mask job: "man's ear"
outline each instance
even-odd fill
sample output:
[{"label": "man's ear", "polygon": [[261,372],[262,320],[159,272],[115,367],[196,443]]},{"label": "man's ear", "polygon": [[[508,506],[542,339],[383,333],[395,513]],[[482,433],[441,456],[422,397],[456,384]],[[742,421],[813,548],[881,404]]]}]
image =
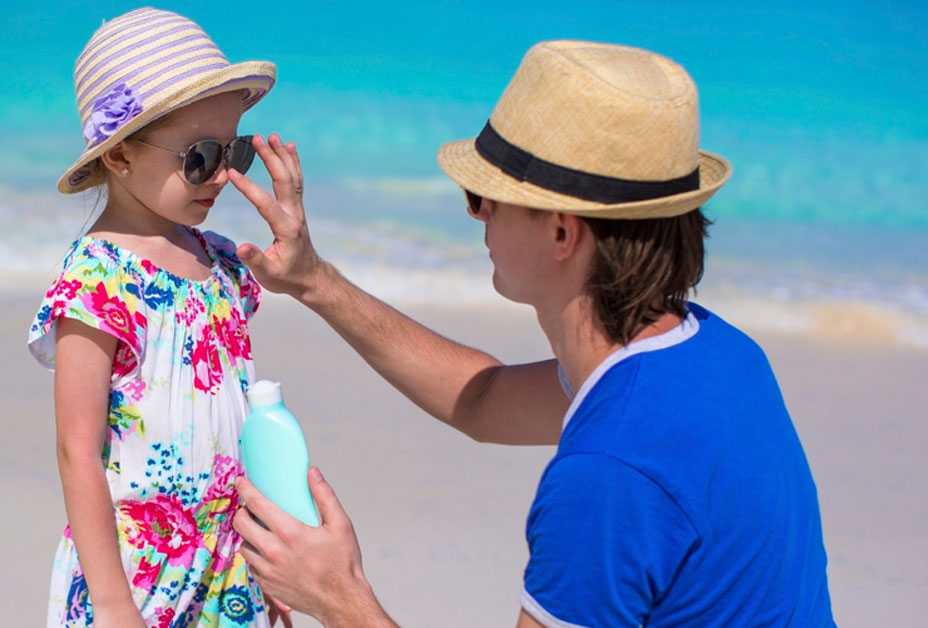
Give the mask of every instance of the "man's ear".
[{"label": "man's ear", "polygon": [[106,169],[113,173],[116,177],[126,177],[130,173],[132,165],[132,161],[130,153],[125,142],[121,142],[101,155],[100,159]]},{"label": "man's ear", "polygon": [[552,214],[552,223],[555,260],[562,261],[568,259],[575,253],[584,235],[585,224],[582,219],[574,215],[557,212]]}]

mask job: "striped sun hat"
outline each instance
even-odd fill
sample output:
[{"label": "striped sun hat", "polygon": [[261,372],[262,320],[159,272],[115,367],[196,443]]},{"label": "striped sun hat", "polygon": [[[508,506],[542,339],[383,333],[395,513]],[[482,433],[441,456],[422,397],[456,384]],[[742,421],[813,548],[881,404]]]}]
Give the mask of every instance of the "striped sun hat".
[{"label": "striped sun hat", "polygon": [[76,61],[74,75],[77,102],[85,143],[83,154],[60,178],[57,189],[64,193],[79,192],[102,182],[102,170],[93,166],[96,159],[119,142],[153,121],[181,107],[215,94],[243,90],[243,109],[249,109],[272,88],[276,77],[276,68],[271,62],[255,61],[231,64],[207,34],[194,22],[175,13],[146,7],[129,12],[105,23],[95,32]]}]

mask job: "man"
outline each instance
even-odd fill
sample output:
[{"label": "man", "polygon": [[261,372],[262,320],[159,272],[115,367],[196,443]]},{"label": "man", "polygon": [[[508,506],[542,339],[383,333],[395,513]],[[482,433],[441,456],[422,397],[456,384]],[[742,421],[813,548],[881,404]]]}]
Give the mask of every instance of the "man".
[{"label": "man", "polygon": [[[707,221],[699,209],[726,181],[731,171],[725,159],[699,150],[697,89],[683,67],[644,50],[583,42],[547,42],[531,48],[477,140],[447,144],[439,153],[439,165],[465,190],[471,214],[484,223],[496,290],[506,298],[533,306],[557,359],[512,366],[435,334],[349,283],[312,248],[300,197],[302,181],[295,149],[276,138],[256,144],[273,177],[276,200],[236,173],[231,178],[269,222],[276,241],[265,252],[246,244],[238,252],[268,289],[289,293],[322,317],[384,377],[427,412],[481,442],[559,445],[543,475],[527,523],[530,560],[526,569],[518,626],[814,626],[833,625],[816,488],[766,356],[750,338],[686,298],[702,275]],[[236,515],[235,526],[251,546],[245,554],[265,590],[285,603],[315,616],[328,626],[394,626],[363,576],[359,549],[349,519],[320,473],[314,469],[308,478],[325,523],[319,530],[303,526],[277,509],[244,480],[239,487],[247,508]]]}]

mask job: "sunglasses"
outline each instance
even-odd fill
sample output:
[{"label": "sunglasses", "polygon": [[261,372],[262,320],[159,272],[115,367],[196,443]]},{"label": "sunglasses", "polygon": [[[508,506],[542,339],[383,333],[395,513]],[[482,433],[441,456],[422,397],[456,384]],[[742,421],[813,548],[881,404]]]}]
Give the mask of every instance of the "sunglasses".
[{"label": "sunglasses", "polygon": [[467,208],[468,212],[472,217],[476,217],[480,215],[482,199],[482,197],[472,192],[465,190],[465,193],[467,201]]},{"label": "sunglasses", "polygon": [[192,144],[185,151],[179,152],[174,149],[150,143],[139,139],[134,140],[142,144],[171,152],[183,160],[183,176],[190,184],[199,185],[211,179],[223,163],[227,169],[234,169],[243,174],[249,169],[254,159],[255,151],[252,145],[252,135],[234,137],[226,146],[214,139],[203,139]]}]

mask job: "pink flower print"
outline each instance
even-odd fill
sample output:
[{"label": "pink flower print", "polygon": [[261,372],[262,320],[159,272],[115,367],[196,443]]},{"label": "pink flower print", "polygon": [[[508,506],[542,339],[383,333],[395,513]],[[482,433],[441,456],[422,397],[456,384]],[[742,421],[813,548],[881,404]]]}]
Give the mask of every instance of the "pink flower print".
[{"label": "pink flower print", "polygon": [[53,321],[64,316],[67,310],[67,305],[66,301],[59,300],[55,300],[52,305],[52,310],[49,319]]},{"label": "pink flower print", "polygon": [[127,541],[138,548],[151,548],[167,557],[168,565],[190,568],[196,551],[200,547],[202,542],[193,513],[184,507],[175,496],[159,495],[153,499],[144,501],[125,501],[120,506],[120,511],[130,519],[127,531]]},{"label": "pink flower print", "polygon": [[154,626],[154,628],[170,628],[175,615],[175,610],[172,608],[163,608],[156,610],[156,616],[157,622]]},{"label": "pink flower print", "polygon": [[145,383],[140,377],[122,386],[121,390],[128,395],[128,397],[134,402],[139,402],[142,398],[147,385]]},{"label": "pink flower print", "polygon": [[149,563],[147,559],[143,557],[139,564],[136,572],[132,580],[132,585],[147,592],[151,592],[158,580],[161,570],[161,565],[157,561],[154,563]]},{"label": "pink flower print", "polygon": [[142,267],[149,275],[153,275],[157,273],[158,269],[157,267],[153,265],[150,261],[146,259],[141,259],[141,265]]},{"label": "pink flower print", "polygon": [[234,561],[235,555],[239,550],[242,544],[242,538],[232,527],[231,516],[224,521],[217,533],[217,544],[213,552],[213,560],[211,568],[214,573],[223,573]]},{"label": "pink flower print", "polygon": [[205,312],[205,306],[203,302],[193,296],[188,296],[184,303],[183,309],[176,312],[175,317],[176,321],[183,324],[190,325],[194,322],[201,313]]},{"label": "pink flower print", "polygon": [[241,544],[241,538],[232,527],[232,516],[237,508],[239,501],[235,486],[236,479],[244,474],[244,469],[237,459],[219,454],[214,457],[211,483],[203,497],[202,508],[207,511],[205,516],[216,525],[211,529],[217,540],[213,553],[212,570],[216,573],[222,573],[232,561]]},{"label": "pink flower print", "polygon": [[235,480],[244,474],[244,470],[240,461],[229,456],[218,454],[214,458],[211,476],[212,480],[203,498],[203,501],[210,501],[215,499],[237,497],[235,489]]},{"label": "pink flower print", "polygon": [[139,343],[136,334],[136,327],[147,327],[147,321],[141,313],[131,313],[126,303],[117,297],[108,295],[105,284],[101,281],[94,291],[82,297],[82,301],[89,311],[100,318],[100,326],[103,331],[109,332],[137,351],[139,350]]},{"label": "pink flower print", "polygon": [[[120,376],[126,375],[132,372],[135,368],[138,361],[133,351],[127,344],[120,343],[114,355],[112,371],[113,375]],[[133,397],[136,401],[140,398]],[[142,385],[144,389],[143,381]]]},{"label": "pink flower print", "polygon": [[222,344],[233,358],[238,358],[251,359],[251,346],[246,323],[236,309],[232,309],[230,318],[223,320],[214,317],[214,323],[217,328],[217,334],[221,344]]},{"label": "pink flower print", "polygon": [[203,328],[202,335],[194,347],[191,358],[194,371],[194,384],[197,389],[211,394],[222,381],[222,371],[214,328],[210,324]]},{"label": "pink flower print", "polygon": [[250,304],[252,313],[257,310],[260,302],[260,294],[261,288],[257,281],[247,275],[242,281],[240,285],[240,297],[243,304]]},{"label": "pink flower print", "polygon": [[76,279],[71,280],[67,280],[63,277],[60,277],[57,282],[50,287],[46,294],[48,298],[59,295],[69,300],[75,298],[79,289],[83,285],[82,282]]}]

